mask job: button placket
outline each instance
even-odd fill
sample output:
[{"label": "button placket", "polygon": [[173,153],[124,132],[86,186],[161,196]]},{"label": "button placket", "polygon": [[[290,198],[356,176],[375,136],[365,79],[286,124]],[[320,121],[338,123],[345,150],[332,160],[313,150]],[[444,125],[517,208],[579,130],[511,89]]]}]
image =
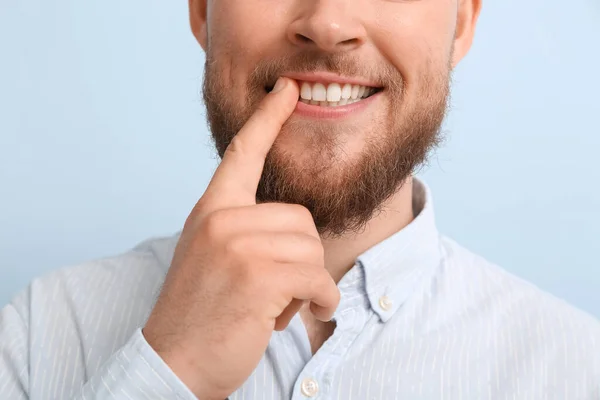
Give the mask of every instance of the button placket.
[{"label": "button placket", "polygon": [[355,288],[361,287],[362,275],[361,270],[352,270],[342,280],[339,285],[341,293],[341,301],[332,319],[337,323],[333,334],[310,359],[299,376],[294,387],[294,392],[292,396],[293,400],[309,400],[328,399],[332,391],[332,383],[337,368],[353,342],[362,331],[368,318],[366,297],[364,292],[358,293]]}]

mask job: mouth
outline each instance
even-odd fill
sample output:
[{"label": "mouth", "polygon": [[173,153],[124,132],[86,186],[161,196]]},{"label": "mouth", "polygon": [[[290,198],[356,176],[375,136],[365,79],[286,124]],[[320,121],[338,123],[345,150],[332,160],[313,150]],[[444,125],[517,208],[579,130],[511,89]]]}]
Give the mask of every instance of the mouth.
[{"label": "mouth", "polygon": [[347,83],[346,84],[313,82],[299,82],[301,88],[299,101],[303,103],[323,107],[337,107],[356,103],[368,98],[378,92],[381,88],[372,87]]},{"label": "mouth", "polygon": [[[382,87],[367,86],[359,84],[321,81],[304,81],[298,80],[297,82],[300,88],[299,102],[309,105],[323,107],[340,107],[360,102],[382,91]],[[269,93],[272,88],[272,86],[268,86],[264,89]]]}]

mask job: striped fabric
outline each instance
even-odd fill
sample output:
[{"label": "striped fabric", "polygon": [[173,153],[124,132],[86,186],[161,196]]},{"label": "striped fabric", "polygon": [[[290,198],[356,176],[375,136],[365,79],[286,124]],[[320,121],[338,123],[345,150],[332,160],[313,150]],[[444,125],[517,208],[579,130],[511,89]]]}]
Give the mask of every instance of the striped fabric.
[{"label": "striped fabric", "polygon": [[[266,399],[342,399],[346,400],[405,399],[559,399],[563,400],[600,399],[600,325],[597,320],[478,257],[437,233],[429,190],[418,180],[415,184],[415,203],[419,215],[409,226],[365,252],[339,284],[343,299],[334,317],[338,328],[313,357],[302,320],[297,316],[284,332],[275,332],[263,359],[244,385],[229,397],[233,400]],[[140,330],[151,310],[171,260],[178,235],[170,238],[149,240],[125,254],[61,270],[35,281],[0,312],[0,399],[196,399],[148,345]]]}]

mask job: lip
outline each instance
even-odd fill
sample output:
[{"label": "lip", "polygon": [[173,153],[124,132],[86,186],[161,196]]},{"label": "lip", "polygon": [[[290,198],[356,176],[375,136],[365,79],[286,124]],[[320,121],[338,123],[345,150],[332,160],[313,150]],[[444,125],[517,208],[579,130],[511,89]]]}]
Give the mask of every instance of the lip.
[{"label": "lip", "polygon": [[370,80],[358,77],[346,77],[330,72],[310,72],[308,73],[295,73],[283,74],[283,76],[299,81],[304,82],[336,83],[341,84],[347,84],[358,85],[376,88],[380,88],[382,86]]},{"label": "lip", "polygon": [[294,111],[294,115],[317,119],[339,119],[348,117],[358,112],[363,111],[370,105],[380,96],[382,92],[378,92],[362,100],[348,105],[332,107],[325,107],[307,104],[300,101],[299,100]]}]

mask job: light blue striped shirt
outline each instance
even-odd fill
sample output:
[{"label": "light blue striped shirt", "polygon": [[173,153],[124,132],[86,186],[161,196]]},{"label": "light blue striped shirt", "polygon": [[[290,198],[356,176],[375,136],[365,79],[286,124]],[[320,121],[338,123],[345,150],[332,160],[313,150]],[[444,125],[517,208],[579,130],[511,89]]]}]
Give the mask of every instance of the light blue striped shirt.
[{"label": "light blue striped shirt", "polygon": [[[303,322],[297,315],[284,332],[274,332],[268,348],[256,370],[230,399],[359,400],[386,399],[600,399],[600,325],[597,320],[497,267],[438,234],[428,188],[416,180],[414,204],[418,217],[407,227],[365,252],[340,282],[341,302],[335,314],[336,331],[313,356]],[[150,312],[171,261],[177,237],[150,240],[124,254],[57,271],[34,282],[0,313],[0,399],[196,399],[147,343],[140,330]]]}]

